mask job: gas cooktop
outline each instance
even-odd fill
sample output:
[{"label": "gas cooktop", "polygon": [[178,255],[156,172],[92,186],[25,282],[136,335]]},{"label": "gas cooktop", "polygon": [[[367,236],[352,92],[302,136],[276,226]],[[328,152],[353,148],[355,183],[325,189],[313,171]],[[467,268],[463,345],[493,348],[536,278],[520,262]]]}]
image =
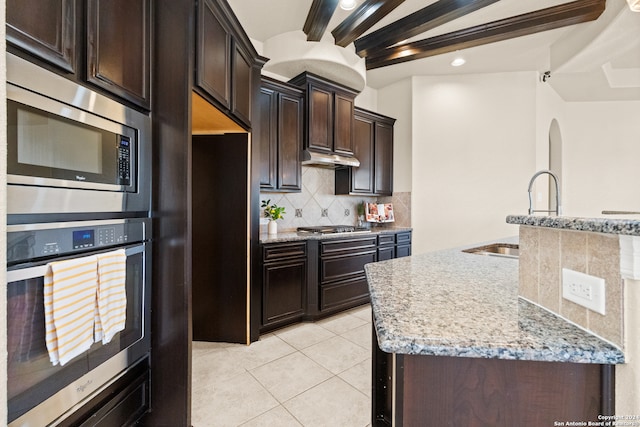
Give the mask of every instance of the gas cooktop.
[{"label": "gas cooktop", "polygon": [[347,225],[328,225],[326,226],[316,226],[298,227],[297,231],[301,233],[325,234],[342,233],[367,232],[372,231],[369,229]]}]

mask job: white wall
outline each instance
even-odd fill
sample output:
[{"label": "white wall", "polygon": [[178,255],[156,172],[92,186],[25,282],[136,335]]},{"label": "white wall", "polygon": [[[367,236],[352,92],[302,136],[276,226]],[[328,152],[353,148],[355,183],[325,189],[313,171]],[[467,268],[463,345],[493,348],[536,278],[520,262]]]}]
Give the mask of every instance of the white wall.
[{"label": "white wall", "polygon": [[413,124],[412,115],[412,80],[409,78],[393,84],[378,90],[378,105],[376,111],[382,114],[396,119],[394,126],[394,167],[393,186],[394,193],[408,192],[412,192],[412,157],[413,135],[412,128]]},{"label": "white wall", "polygon": [[640,142],[640,121],[638,117],[640,101],[628,102],[585,102],[567,103],[565,120],[559,123],[562,129],[565,161],[564,195],[565,214],[569,216],[600,216],[602,210],[623,210],[640,211]]},{"label": "white wall", "polygon": [[[414,77],[412,83],[412,198],[413,254],[490,240],[518,234],[517,227],[505,223],[507,214],[525,213],[528,207],[527,184],[535,169],[535,140],[536,72],[470,75]],[[379,105],[385,105],[390,94],[380,90]],[[396,162],[395,167],[404,167]]]}]

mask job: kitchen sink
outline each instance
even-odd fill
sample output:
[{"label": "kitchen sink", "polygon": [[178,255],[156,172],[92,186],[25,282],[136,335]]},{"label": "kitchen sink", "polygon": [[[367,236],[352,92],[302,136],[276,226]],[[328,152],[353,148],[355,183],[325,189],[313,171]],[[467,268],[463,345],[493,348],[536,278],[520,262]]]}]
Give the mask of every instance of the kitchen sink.
[{"label": "kitchen sink", "polygon": [[486,245],[463,250],[463,252],[476,254],[481,255],[502,257],[509,258],[518,258],[519,254],[519,244],[501,243],[494,243],[492,244]]}]

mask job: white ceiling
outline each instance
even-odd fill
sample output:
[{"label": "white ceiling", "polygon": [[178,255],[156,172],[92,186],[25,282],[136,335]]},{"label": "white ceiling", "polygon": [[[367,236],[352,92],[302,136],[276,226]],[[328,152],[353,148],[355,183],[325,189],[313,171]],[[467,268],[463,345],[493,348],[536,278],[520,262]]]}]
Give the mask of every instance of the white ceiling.
[{"label": "white ceiling", "polygon": [[[526,71],[551,72],[550,83],[566,101],[599,100],[640,100],[640,13],[633,13],[627,8],[625,0],[607,0],[607,8],[599,20],[468,49],[366,71],[366,85],[377,89],[411,76]],[[301,30],[313,0],[227,0],[250,38],[259,45],[280,34]],[[566,3],[568,0],[501,0],[484,8],[418,36],[411,40],[418,40],[540,9]],[[367,34],[432,3],[437,0],[406,0],[367,32]],[[333,43],[331,32],[349,13],[337,7],[321,43]],[[464,66],[455,68],[449,64],[455,56],[463,56],[467,61]],[[353,51],[353,44],[345,48]]]}]

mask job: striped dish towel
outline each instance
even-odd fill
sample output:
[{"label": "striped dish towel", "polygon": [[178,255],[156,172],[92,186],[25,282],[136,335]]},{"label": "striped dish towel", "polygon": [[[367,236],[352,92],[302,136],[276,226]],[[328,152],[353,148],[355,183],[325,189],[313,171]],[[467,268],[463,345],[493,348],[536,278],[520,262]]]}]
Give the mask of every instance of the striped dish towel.
[{"label": "striped dish towel", "polygon": [[124,249],[114,251],[97,255],[98,259],[98,280],[97,303],[95,337],[96,342],[102,340],[103,345],[109,343],[116,333],[124,329],[126,321],[126,309],[127,305],[126,292],[126,253]]},{"label": "striped dish towel", "polygon": [[94,319],[97,284],[97,256],[88,256],[65,261],[52,262],[48,264],[44,278],[44,299],[46,344],[52,365],[63,365],[76,356],[88,350],[94,341]]}]

